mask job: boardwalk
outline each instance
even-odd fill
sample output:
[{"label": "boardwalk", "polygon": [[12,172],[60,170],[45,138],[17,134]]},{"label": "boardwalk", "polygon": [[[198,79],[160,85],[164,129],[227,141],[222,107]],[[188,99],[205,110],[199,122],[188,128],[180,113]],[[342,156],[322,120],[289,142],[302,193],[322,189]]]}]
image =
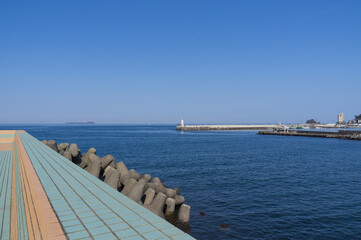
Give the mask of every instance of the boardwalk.
[{"label": "boardwalk", "polygon": [[23,131],[0,131],[0,239],[194,239],[169,223],[128,198],[84,170],[74,164]]}]

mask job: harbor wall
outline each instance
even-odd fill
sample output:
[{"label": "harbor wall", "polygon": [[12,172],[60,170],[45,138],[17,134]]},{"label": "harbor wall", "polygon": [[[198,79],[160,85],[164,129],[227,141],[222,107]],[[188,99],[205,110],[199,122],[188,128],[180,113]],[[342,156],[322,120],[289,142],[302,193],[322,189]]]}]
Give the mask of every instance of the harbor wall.
[{"label": "harbor wall", "polygon": [[183,126],[178,124],[175,128],[179,131],[211,131],[216,130],[214,131],[225,130],[267,130],[274,129],[278,127],[278,125],[183,125]]},{"label": "harbor wall", "polygon": [[276,130],[274,131],[260,131],[259,130],[258,135],[268,135],[289,136],[298,136],[309,137],[330,138],[336,138],[348,140],[361,140],[361,131],[340,130],[337,132],[316,131],[300,131],[294,130],[286,131]]}]

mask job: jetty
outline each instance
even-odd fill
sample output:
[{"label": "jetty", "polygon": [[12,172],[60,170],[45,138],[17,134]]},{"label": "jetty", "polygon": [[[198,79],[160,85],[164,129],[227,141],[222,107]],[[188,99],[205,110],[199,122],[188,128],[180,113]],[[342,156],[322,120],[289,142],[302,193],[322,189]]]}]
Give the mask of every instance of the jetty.
[{"label": "jetty", "polygon": [[258,135],[268,135],[289,136],[294,136],[309,137],[330,138],[336,138],[348,140],[361,140],[361,131],[351,130],[340,130],[336,132],[324,131],[317,131],[295,130],[288,130],[278,129],[280,130],[268,131],[260,131],[259,130]]},{"label": "jetty", "polygon": [[195,239],[190,236],[136,202],[132,200],[59,154],[24,131],[17,131],[0,131],[0,239]]},{"label": "jetty", "polygon": [[211,131],[230,130],[263,130],[279,128],[279,125],[189,125],[177,124],[176,129],[176,130],[181,131]]}]

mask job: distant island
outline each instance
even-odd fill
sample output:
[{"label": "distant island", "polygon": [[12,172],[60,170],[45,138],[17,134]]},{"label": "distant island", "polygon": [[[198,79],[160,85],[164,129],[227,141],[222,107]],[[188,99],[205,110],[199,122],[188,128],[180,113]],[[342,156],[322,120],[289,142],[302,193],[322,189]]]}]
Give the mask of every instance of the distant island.
[{"label": "distant island", "polygon": [[66,122],[65,124],[95,124],[95,122],[85,121],[74,121],[70,122]]}]

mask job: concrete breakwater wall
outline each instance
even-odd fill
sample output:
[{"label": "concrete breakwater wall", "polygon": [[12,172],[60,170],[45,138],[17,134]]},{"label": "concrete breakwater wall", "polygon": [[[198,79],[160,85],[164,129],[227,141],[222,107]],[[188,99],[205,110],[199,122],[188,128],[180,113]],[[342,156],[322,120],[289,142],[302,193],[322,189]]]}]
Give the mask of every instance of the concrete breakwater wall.
[{"label": "concrete breakwater wall", "polygon": [[315,131],[303,131],[291,130],[287,131],[281,130],[275,130],[273,131],[260,131],[259,130],[258,135],[269,135],[290,136],[298,136],[309,137],[330,138],[336,138],[348,140],[361,140],[361,131],[360,131],[339,130],[338,132]]},{"label": "concrete breakwater wall", "polygon": [[128,170],[123,161],[117,163],[112,155],[107,155],[103,157],[96,156],[96,148],[91,148],[83,155],[76,144],[62,143],[58,144],[53,140],[42,140],[43,143],[75,164],[84,169],[97,178],[106,183],[123,194],[174,225],[185,232],[189,232],[190,206],[185,203],[185,198],[181,196],[179,188],[169,188],[157,177],[152,178],[149,174],[144,174],[138,173],[133,169]]},{"label": "concrete breakwater wall", "polygon": [[273,129],[279,127],[278,125],[180,125],[178,124],[175,128],[179,131],[199,131],[224,130],[262,130]]}]

